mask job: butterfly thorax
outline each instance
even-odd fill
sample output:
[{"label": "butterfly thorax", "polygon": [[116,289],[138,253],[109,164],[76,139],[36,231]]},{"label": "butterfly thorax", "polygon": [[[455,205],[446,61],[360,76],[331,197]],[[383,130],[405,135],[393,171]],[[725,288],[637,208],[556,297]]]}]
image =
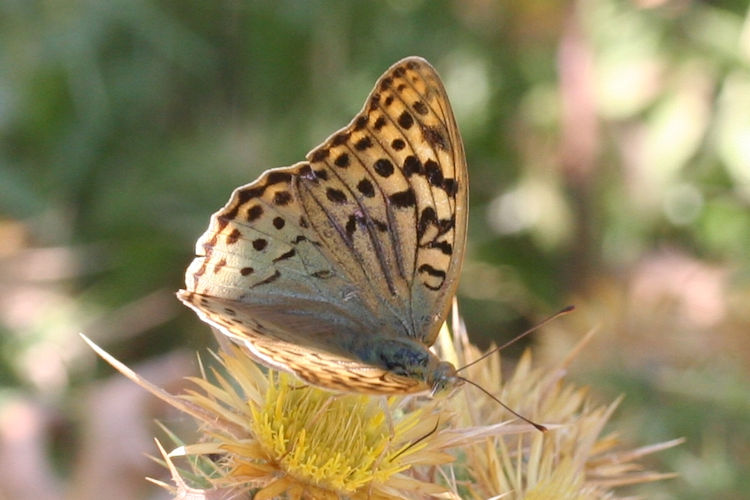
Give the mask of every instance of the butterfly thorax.
[{"label": "butterfly thorax", "polygon": [[408,390],[405,386],[403,392],[423,392],[428,391],[433,395],[452,389],[460,384],[461,379],[457,377],[456,370],[452,364],[441,360],[422,344],[408,338],[386,339],[381,338],[376,341],[366,341],[357,346],[355,351],[360,360],[369,365],[384,369],[390,377],[409,379],[412,383]]}]

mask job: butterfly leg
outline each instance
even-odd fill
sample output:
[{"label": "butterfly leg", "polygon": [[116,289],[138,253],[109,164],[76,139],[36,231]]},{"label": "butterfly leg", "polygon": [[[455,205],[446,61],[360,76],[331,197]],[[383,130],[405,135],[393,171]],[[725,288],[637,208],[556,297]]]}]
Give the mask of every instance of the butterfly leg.
[{"label": "butterfly leg", "polygon": [[342,394],[332,393],[329,397],[312,417],[311,420],[311,425],[315,425],[317,421],[331,404],[334,401],[345,395],[346,394]]},{"label": "butterfly leg", "polygon": [[389,406],[388,401],[388,397],[384,395],[378,397],[378,402],[385,416],[388,428],[389,435],[392,436],[395,434],[395,428],[391,412],[392,409]]}]

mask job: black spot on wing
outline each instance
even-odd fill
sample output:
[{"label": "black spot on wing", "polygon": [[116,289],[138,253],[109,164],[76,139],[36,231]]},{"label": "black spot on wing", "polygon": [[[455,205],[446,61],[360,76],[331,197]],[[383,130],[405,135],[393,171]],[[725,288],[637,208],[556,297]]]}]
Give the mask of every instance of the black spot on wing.
[{"label": "black spot on wing", "polygon": [[269,284],[277,280],[281,275],[280,271],[276,270],[273,275],[272,275],[265,279],[257,283],[252,286],[253,288],[255,287],[264,285]]},{"label": "black spot on wing", "polygon": [[280,183],[289,183],[292,178],[292,174],[287,172],[270,172],[267,178],[265,187]]},{"label": "black spot on wing", "polygon": [[437,224],[437,218],[436,213],[433,207],[429,206],[423,209],[418,222],[417,231],[418,239],[421,239],[429,225]]},{"label": "black spot on wing", "polygon": [[296,254],[294,247],[283,254],[273,259],[274,264],[275,263],[288,259],[292,257]]},{"label": "black spot on wing", "polygon": [[418,272],[427,274],[432,277],[441,279],[438,285],[431,285],[427,283],[424,283],[426,287],[432,290],[436,291],[440,289],[445,281],[446,275],[445,271],[439,270],[428,264],[423,264],[418,268]]},{"label": "black spot on wing", "polygon": [[226,264],[227,263],[225,258],[222,258],[219,262],[214,265],[213,273],[218,273]]},{"label": "black spot on wing", "polygon": [[355,130],[360,130],[366,127],[368,121],[368,117],[364,115],[362,115],[357,118],[355,122],[354,129]]},{"label": "black spot on wing", "polygon": [[287,205],[292,201],[292,196],[290,192],[286,191],[279,191],[274,194],[274,198],[273,200],[275,205],[283,206]]},{"label": "black spot on wing", "polygon": [[444,150],[448,150],[448,143],[443,133],[439,128],[435,127],[426,126],[422,126],[422,133],[425,140],[433,146]]},{"label": "black spot on wing", "polygon": [[375,195],[374,187],[372,183],[369,179],[363,178],[358,183],[356,187],[359,192],[364,196],[368,198],[374,197]]},{"label": "black spot on wing", "polygon": [[411,187],[403,191],[395,193],[389,196],[390,202],[397,208],[407,208],[412,207],[416,205],[416,200],[415,193]]},{"label": "black spot on wing", "polygon": [[312,175],[312,170],[309,164],[303,164],[299,169],[299,176],[307,179],[308,180],[314,180],[313,173]]},{"label": "black spot on wing", "polygon": [[261,251],[266,248],[268,243],[266,239],[260,238],[258,238],[254,240],[253,239],[252,244],[253,248],[257,251]]},{"label": "black spot on wing", "polygon": [[387,232],[388,230],[388,226],[385,222],[372,218],[373,222],[380,232]]},{"label": "black spot on wing", "polygon": [[235,228],[235,229],[231,231],[229,235],[227,235],[226,240],[226,244],[229,245],[235,244],[240,238],[241,234],[239,230]]},{"label": "black spot on wing", "polygon": [[252,205],[247,211],[247,222],[253,222],[262,216],[264,210],[261,205]]},{"label": "black spot on wing", "polygon": [[447,195],[452,197],[455,196],[458,190],[458,183],[455,179],[451,178],[446,178],[443,182],[443,189]]},{"label": "black spot on wing", "polygon": [[414,120],[411,114],[407,111],[403,111],[399,116],[397,120],[398,124],[403,128],[408,130],[414,123]]},{"label": "black spot on wing", "polygon": [[415,174],[422,174],[422,165],[418,158],[413,155],[409,155],[404,159],[403,169],[404,175],[408,178]]},{"label": "black spot on wing", "polygon": [[439,231],[440,235],[444,234],[454,228],[455,224],[455,214],[448,219],[440,219],[438,223]]},{"label": "black spot on wing", "polygon": [[353,235],[356,229],[357,225],[357,219],[354,215],[350,215],[345,226],[345,230],[350,241],[351,241]]},{"label": "black spot on wing", "polygon": [[345,168],[349,166],[350,164],[350,159],[348,154],[346,153],[341,153],[334,161],[335,165],[341,168]]},{"label": "black spot on wing", "polygon": [[326,191],[326,196],[328,199],[330,201],[337,204],[342,204],[346,202],[347,198],[344,192],[338,189],[333,188],[329,187]]},{"label": "black spot on wing", "polygon": [[322,161],[329,156],[329,150],[326,148],[321,148],[314,151],[313,152],[310,157],[311,161],[317,163]]},{"label": "black spot on wing", "polygon": [[378,108],[380,101],[380,94],[375,93],[371,98],[369,107],[370,111],[372,111]]},{"label": "black spot on wing", "polygon": [[424,163],[425,173],[430,184],[433,186],[443,188],[444,177],[442,171],[437,163],[434,160],[430,159]]},{"label": "black spot on wing", "polygon": [[359,151],[363,151],[367,149],[372,146],[372,141],[370,137],[369,136],[365,136],[360,139],[355,143],[354,147]]},{"label": "black spot on wing", "polygon": [[337,134],[332,138],[331,143],[333,146],[337,146],[341,145],[345,143],[349,140],[350,136],[350,132],[344,131]]},{"label": "black spot on wing", "polygon": [[375,162],[374,166],[374,170],[382,177],[386,178],[394,173],[394,167],[390,160],[386,158],[380,158]]},{"label": "black spot on wing", "polygon": [[422,115],[426,115],[429,111],[427,107],[422,101],[418,100],[413,103],[413,107],[418,114]]},{"label": "black spot on wing", "polygon": [[439,249],[443,254],[448,255],[452,255],[452,245],[446,241],[431,241],[427,246],[431,248]]}]

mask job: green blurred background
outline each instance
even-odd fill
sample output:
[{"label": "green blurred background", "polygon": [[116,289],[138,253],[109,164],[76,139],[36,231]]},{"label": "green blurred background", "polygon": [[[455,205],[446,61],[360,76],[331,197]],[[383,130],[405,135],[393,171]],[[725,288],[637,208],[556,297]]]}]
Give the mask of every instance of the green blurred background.
[{"label": "green blurred background", "polygon": [[685,435],[687,443],[648,459],[648,467],[680,473],[680,478],[622,492],[666,499],[745,498],[750,488],[750,101],[750,17],[746,0],[428,1],[375,1],[3,0],[0,13],[0,498],[164,498],[143,476],[166,477],[144,454],[155,453],[153,417],[177,426],[182,420],[97,360],[76,334],[81,331],[151,380],[173,389],[183,375],[196,373],[195,353],[212,344],[208,328],[174,298],[197,238],[234,187],[251,181],[267,168],[292,164],[357,113],[376,78],[392,63],[408,54],[425,56],[442,74],[463,135],[470,169],[471,203],[468,254],[459,295],[470,333],[479,345],[505,340],[559,307],[573,302],[579,310],[532,338],[538,362],[554,364],[592,327],[599,332],[573,364],[572,380],[590,387],[596,402],[627,395],[612,425],[634,447]]}]

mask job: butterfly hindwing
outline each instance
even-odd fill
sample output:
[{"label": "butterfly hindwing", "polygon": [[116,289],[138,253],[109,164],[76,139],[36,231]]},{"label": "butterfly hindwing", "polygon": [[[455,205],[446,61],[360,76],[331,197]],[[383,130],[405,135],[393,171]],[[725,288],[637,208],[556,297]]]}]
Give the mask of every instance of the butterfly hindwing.
[{"label": "butterfly hindwing", "polygon": [[360,347],[359,337],[344,313],[338,317],[336,323],[330,323],[319,318],[309,318],[309,312],[315,307],[300,300],[290,300],[285,307],[263,306],[252,306],[239,302],[180,290],[178,297],[205,321],[244,348],[252,358],[270,367],[291,373],[311,384],[338,391],[350,391],[372,394],[386,394],[419,392],[430,389],[422,381],[392,373],[383,365],[372,363],[364,363],[354,354]]}]

